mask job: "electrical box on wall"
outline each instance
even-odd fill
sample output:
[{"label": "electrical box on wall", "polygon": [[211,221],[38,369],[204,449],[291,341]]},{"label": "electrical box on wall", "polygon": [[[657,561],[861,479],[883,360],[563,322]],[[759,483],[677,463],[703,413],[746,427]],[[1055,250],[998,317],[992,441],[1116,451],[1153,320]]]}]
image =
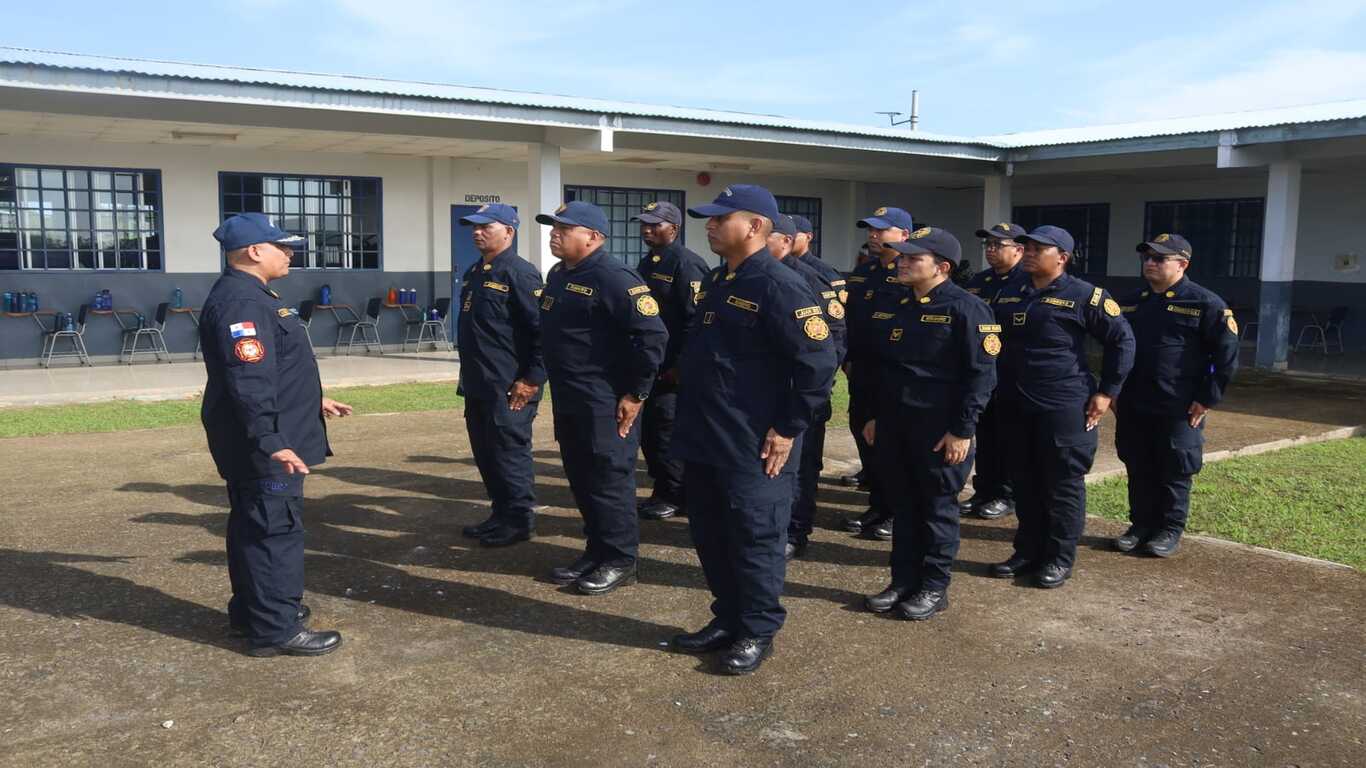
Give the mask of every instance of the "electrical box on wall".
[{"label": "electrical box on wall", "polygon": [[1341,273],[1351,273],[1359,271],[1360,267],[1360,258],[1358,253],[1341,253],[1335,256],[1333,267],[1334,271]]}]

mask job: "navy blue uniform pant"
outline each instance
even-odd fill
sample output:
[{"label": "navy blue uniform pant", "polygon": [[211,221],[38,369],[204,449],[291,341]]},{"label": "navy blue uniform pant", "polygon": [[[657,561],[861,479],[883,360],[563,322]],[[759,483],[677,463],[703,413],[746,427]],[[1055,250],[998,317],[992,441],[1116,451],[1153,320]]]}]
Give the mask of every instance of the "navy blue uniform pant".
[{"label": "navy blue uniform pant", "polygon": [[850,368],[852,374],[849,378],[850,403],[849,408],[850,426],[863,469],[865,479],[871,486],[869,497],[869,508],[880,513],[885,518],[891,517],[891,511],[884,498],[880,483],[876,481],[877,470],[875,453],[863,438],[862,430],[867,421],[877,419],[877,407],[879,399],[880,370],[876,361],[854,363]]},{"label": "navy blue uniform pant", "polygon": [[639,544],[639,522],[636,510],[635,462],[640,442],[640,420],[635,421],[626,439],[618,437],[615,410],[603,410],[554,414],[555,436],[559,444],[562,462],[577,506],[584,521],[584,532],[587,540],[586,555],[599,565],[628,566],[637,560]]},{"label": "navy blue uniform pant", "polygon": [[493,517],[506,526],[519,529],[533,529],[535,500],[533,459],[531,450],[532,426],[538,407],[538,402],[531,402],[519,411],[511,411],[505,398],[489,400],[465,400],[465,421],[474,458],[492,506]]},{"label": "navy blue uniform pant", "polygon": [[813,420],[801,438],[801,448],[796,480],[796,492],[789,527],[789,538],[804,540],[813,532],[819,479],[824,467],[823,454],[827,423],[831,417],[831,407],[828,401],[814,416]]},{"label": "navy blue uniform pant", "polygon": [[1009,453],[1006,443],[1006,431],[999,418],[1000,409],[993,398],[980,416],[977,427],[976,444],[975,474],[973,480],[974,495],[980,496],[984,500],[1003,500],[1010,501],[1014,499],[1013,486],[1009,476]]},{"label": "navy blue uniform pant", "polygon": [[301,630],[297,617],[304,589],[304,530],[302,518],[302,475],[286,477],[230,481],[227,486],[230,506],[226,538],[227,561],[232,592],[228,607],[230,623],[245,628],[250,643],[255,646],[277,645],[290,639]]},{"label": "navy blue uniform pant", "polygon": [[1085,474],[1091,469],[1098,444],[1099,428],[1088,432],[1085,428],[1085,407],[1083,403],[1066,409],[1038,412],[1023,411],[1017,407],[1007,407],[1009,430],[1008,446],[1010,451],[1018,525],[1014,541],[1015,553],[1034,562],[1054,562],[1069,568],[1074,564],[1077,546],[1084,528],[1086,503]]},{"label": "navy blue uniform pant", "polygon": [[683,502],[683,462],[671,458],[669,450],[674,429],[677,398],[677,392],[669,390],[659,382],[643,407],[641,448],[647,464],[648,474],[653,479],[652,498],[679,505]]},{"label": "navy blue uniform pant", "polygon": [[877,421],[874,447],[878,464],[878,477],[894,514],[893,541],[890,559],[892,583],[904,589],[946,590],[949,585],[952,564],[960,546],[960,522],[958,496],[965,485],[973,457],[971,449],[963,462],[951,466],[944,463],[942,451],[933,451],[934,447],[948,430],[947,408],[935,410],[887,407]]},{"label": "navy blue uniform pant", "polygon": [[1184,531],[1188,517],[1192,476],[1201,470],[1203,463],[1203,420],[1198,428],[1190,428],[1187,416],[1172,416],[1121,408],[1117,418],[1116,449],[1127,470],[1130,520],[1133,525],[1152,531],[1163,530]]},{"label": "navy blue uniform pant", "polygon": [[[786,613],[780,602],[786,570],[785,548],[795,482],[791,469],[774,478],[766,477],[758,461],[743,467],[721,467],[689,461],[685,465],[685,487],[690,530],[712,597],[713,624],[743,637],[771,639],[783,625]],[[796,463],[795,455],[788,463],[789,468]]]}]

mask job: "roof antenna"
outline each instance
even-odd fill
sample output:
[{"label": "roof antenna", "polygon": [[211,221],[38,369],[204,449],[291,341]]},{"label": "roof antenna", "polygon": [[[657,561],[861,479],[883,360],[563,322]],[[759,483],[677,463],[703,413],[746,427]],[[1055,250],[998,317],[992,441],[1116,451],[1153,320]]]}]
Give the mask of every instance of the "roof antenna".
[{"label": "roof antenna", "polygon": [[913,131],[917,130],[919,121],[919,109],[918,90],[913,90],[912,92],[910,117],[906,120],[899,121],[895,119],[904,113],[889,111],[879,111],[875,114],[887,115],[891,127],[896,127],[902,125],[909,125],[909,130]]}]

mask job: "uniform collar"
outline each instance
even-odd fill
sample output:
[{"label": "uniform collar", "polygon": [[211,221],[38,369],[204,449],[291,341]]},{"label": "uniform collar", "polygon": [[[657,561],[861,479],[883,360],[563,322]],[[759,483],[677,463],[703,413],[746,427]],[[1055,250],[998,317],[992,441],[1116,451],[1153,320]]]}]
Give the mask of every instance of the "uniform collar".
[{"label": "uniform collar", "polygon": [[734,273],[727,272],[722,280],[729,280],[737,278],[747,273],[763,269],[766,265],[762,263],[765,261],[776,263],[766,246],[752,254],[741,263]]},{"label": "uniform collar", "polygon": [[675,239],[667,245],[650,250],[650,254],[665,257],[678,253],[683,247],[679,237],[675,237]]},{"label": "uniform collar", "polygon": [[[482,257],[476,267],[476,271],[490,272],[496,269],[504,267],[510,259],[518,258],[514,252],[512,247],[510,246],[498,254],[491,260],[487,264],[483,264]],[[483,267],[488,265],[489,269]]]},{"label": "uniform collar", "polygon": [[1040,289],[1033,288],[1032,278],[1024,280],[1024,286],[1027,291],[1033,293],[1040,293],[1060,291],[1066,288],[1074,279],[1071,275],[1064,271],[1061,275],[1048,285]]},{"label": "uniform collar", "polygon": [[564,266],[566,271],[570,271],[579,274],[590,269],[598,264],[605,255],[605,247],[600,247],[591,253],[576,265],[570,268],[566,263]]},{"label": "uniform collar", "polygon": [[259,280],[257,277],[246,272],[229,266],[225,268],[224,276],[230,278],[244,281],[255,287],[275,299],[279,299],[279,295],[274,291],[270,289],[268,285]]},{"label": "uniform collar", "polygon": [[955,287],[951,280],[945,280],[933,288],[924,297],[915,298],[913,289],[908,288],[912,297],[918,304],[925,305],[933,304],[943,296],[947,295],[951,292],[951,288]]},{"label": "uniform collar", "polygon": [[1156,292],[1152,290],[1151,286],[1142,290],[1140,296],[1143,300],[1154,297],[1163,298],[1175,298],[1184,297],[1188,294],[1190,282],[1184,275],[1183,277],[1163,292]]}]

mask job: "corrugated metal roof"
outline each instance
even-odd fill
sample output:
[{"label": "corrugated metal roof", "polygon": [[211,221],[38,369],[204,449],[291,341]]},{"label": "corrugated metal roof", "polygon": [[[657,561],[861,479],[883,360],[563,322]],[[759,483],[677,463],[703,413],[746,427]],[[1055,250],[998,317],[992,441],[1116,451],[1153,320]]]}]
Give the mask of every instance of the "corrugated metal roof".
[{"label": "corrugated metal roof", "polygon": [[370,77],[296,72],[257,68],[101,56],[0,46],[0,63],[149,76],[395,96],[609,114],[821,132],[938,143],[982,143],[959,137],[834,122],[799,120],[772,115],[651,104],[423,82],[412,82]]},{"label": "corrugated metal roof", "polygon": [[670,119],[722,125],[749,126],[917,142],[971,145],[1000,149],[1059,146],[1195,134],[1244,129],[1366,118],[1366,99],[1281,108],[1086,127],[1045,130],[974,137],[963,137],[827,121],[798,120],[775,115],[660,105],[571,96],[357,76],[297,72],[257,68],[101,56],[0,46],[0,63],[7,64],[309,90],[404,97],[516,107],[553,109],[584,113]]},{"label": "corrugated metal roof", "polygon": [[1147,121],[1119,124],[1026,132],[980,137],[976,140],[1011,148],[1050,146],[1205,133],[1254,128],[1366,118],[1366,99],[1329,103]]}]

